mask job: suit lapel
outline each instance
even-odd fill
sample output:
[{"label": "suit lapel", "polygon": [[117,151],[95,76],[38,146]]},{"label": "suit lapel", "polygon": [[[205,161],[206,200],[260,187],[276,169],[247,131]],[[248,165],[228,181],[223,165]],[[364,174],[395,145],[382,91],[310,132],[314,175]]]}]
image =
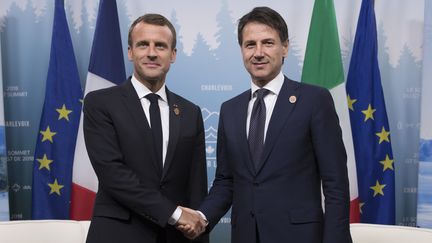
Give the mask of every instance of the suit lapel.
[{"label": "suit lapel", "polygon": [[155,151],[154,143],[152,137],[152,133],[147,119],[144,112],[139,98],[130,80],[130,78],[123,86],[124,90],[123,94],[123,98],[124,105],[131,115],[135,123],[135,127],[134,127],[141,136],[140,136],[143,140],[142,148],[149,151],[148,156],[149,160],[151,160],[159,175],[163,174],[162,173],[162,167],[156,158]]},{"label": "suit lapel", "polygon": [[294,96],[298,102],[300,94],[297,88],[300,86],[294,81],[292,81],[285,77],[284,83],[278,96],[269,124],[266,137],[262,158],[259,165],[257,169],[257,174],[261,170],[266,161],[278,138],[282,130],[285,125],[287,120],[296,104],[296,102],[290,102],[290,97]]},{"label": "suit lapel", "polygon": [[166,92],[168,101],[169,109],[169,139],[166,156],[165,163],[164,163],[162,179],[164,178],[172,162],[179,136],[180,126],[181,112],[176,114],[175,110],[181,110],[182,108],[178,102],[176,98],[173,93],[171,93],[166,87]]},{"label": "suit lapel", "polygon": [[[237,104],[236,111],[233,113],[239,115],[238,119],[235,119],[237,129],[238,133],[237,137],[240,150],[240,154],[245,154],[244,161],[247,167],[253,176],[256,174],[255,169],[250,153],[248,141],[246,132],[247,116],[248,105],[251,98],[251,91],[249,90],[240,95],[240,100]],[[227,115],[232,115],[231,113]]]}]

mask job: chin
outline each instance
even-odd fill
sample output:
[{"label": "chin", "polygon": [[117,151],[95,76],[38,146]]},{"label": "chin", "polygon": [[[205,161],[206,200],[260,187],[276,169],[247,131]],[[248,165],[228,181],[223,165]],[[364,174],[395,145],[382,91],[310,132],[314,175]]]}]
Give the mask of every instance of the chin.
[{"label": "chin", "polygon": [[252,70],[251,74],[255,77],[260,78],[264,78],[270,76],[270,74],[269,76],[270,72],[260,69],[262,70]]},{"label": "chin", "polygon": [[158,83],[161,79],[162,80],[163,79],[159,76],[155,77],[148,77],[148,79],[147,79],[149,83],[154,84]]},{"label": "chin", "polygon": [[257,81],[262,82],[269,79],[269,76],[267,75],[252,75],[253,79]]}]

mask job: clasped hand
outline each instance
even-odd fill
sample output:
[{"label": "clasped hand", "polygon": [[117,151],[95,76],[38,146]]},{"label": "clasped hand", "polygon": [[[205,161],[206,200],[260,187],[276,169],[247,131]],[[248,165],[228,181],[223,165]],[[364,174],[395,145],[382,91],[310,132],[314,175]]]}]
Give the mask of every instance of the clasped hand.
[{"label": "clasped hand", "polygon": [[182,213],[176,225],[176,228],[181,231],[184,235],[186,237],[190,239],[194,239],[200,235],[205,231],[208,224],[207,220],[203,219],[201,215],[196,211],[192,209],[183,207],[180,207],[182,211]]}]

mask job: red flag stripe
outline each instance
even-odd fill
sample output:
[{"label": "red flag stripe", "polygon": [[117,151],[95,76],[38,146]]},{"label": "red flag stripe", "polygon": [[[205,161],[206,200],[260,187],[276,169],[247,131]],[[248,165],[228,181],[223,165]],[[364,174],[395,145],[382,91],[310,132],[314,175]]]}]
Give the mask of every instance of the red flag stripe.
[{"label": "red flag stripe", "polygon": [[[73,183],[72,186],[71,196],[71,200],[73,203],[71,205],[71,211],[70,218],[74,220],[89,220],[92,216],[94,203],[96,195],[96,193],[88,189],[77,184]],[[76,199],[79,198],[79,200]]]}]

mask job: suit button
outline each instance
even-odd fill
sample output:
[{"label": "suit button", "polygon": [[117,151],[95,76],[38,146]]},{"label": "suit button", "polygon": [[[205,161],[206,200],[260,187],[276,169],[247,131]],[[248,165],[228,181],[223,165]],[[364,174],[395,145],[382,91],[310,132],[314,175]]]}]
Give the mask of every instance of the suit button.
[{"label": "suit button", "polygon": [[252,211],[250,211],[250,214],[253,219],[255,216],[254,212]]},{"label": "suit button", "polygon": [[253,183],[254,187],[258,187],[259,185],[259,183],[257,182],[255,182]]}]

